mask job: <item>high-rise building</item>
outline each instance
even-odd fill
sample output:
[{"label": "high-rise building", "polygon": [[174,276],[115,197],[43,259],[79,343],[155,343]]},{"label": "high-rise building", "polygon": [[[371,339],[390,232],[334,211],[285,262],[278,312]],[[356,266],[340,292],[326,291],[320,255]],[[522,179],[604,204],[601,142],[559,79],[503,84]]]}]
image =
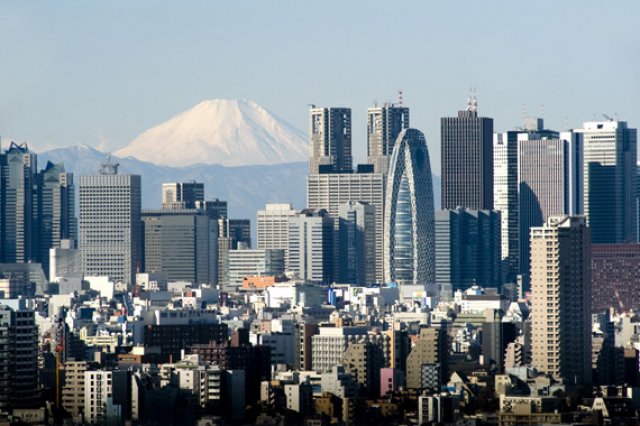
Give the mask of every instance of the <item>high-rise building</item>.
[{"label": "high-rise building", "polygon": [[267,204],[264,210],[257,211],[257,249],[280,249],[284,250],[285,262],[285,269],[288,269],[288,248],[289,226],[289,219],[297,214],[291,204]]},{"label": "high-rise building", "polygon": [[172,183],[163,183],[162,187],[163,193],[162,201],[163,209],[180,208],[187,208],[191,209],[196,208],[196,204],[204,202],[204,184],[193,181],[192,182]]},{"label": "high-rise building", "polygon": [[48,276],[49,272],[49,251],[53,248],[59,248],[62,240],[77,240],[76,229],[75,204],[75,192],[72,173],[66,172],[63,163],[55,164],[48,162],[45,168],[37,176],[37,228],[38,234],[36,239],[37,253],[36,260],[42,264],[43,269]]},{"label": "high-rise building", "polygon": [[216,198],[216,199],[209,200],[197,203],[196,207],[202,209],[211,219],[216,221],[221,218],[229,216],[227,214],[228,207],[226,202],[228,201],[220,200]]},{"label": "high-rise building", "polygon": [[475,210],[488,210],[493,209],[493,150],[492,142],[493,126],[493,119],[478,116],[475,99],[472,105],[470,100],[466,111],[459,111],[457,117],[445,117],[441,119],[441,157],[442,179],[442,209],[454,209],[460,206]]},{"label": "high-rise building", "polygon": [[176,207],[172,209],[154,210],[147,210],[142,212],[142,218],[144,237],[144,255],[143,270],[147,272],[163,272],[169,281],[186,281],[194,284],[211,283],[217,282],[217,269],[218,229],[217,222],[212,220],[204,211],[193,209],[180,209]]},{"label": "high-rise building", "polygon": [[347,371],[353,374],[359,384],[362,396],[375,396],[379,395],[380,389],[380,369],[385,367],[385,360],[383,352],[378,344],[371,342],[358,342],[349,344],[344,354],[342,363]]},{"label": "high-rise building", "polygon": [[527,138],[521,138],[518,142],[518,193],[519,235],[524,237],[520,239],[520,268],[523,273],[529,273],[529,244],[528,237],[530,227],[541,226],[549,215],[558,215],[565,214],[574,215],[580,213],[578,198],[578,184],[582,170],[578,167],[580,160],[580,147],[573,132],[563,132],[560,137],[542,138],[537,134],[529,134]]},{"label": "high-rise building", "polygon": [[637,236],[637,213],[636,209],[637,187],[637,130],[629,128],[625,121],[608,121],[606,122],[585,122],[582,129],[577,129],[573,131],[582,136],[583,152],[583,182],[584,210],[594,243],[622,243],[635,241]]},{"label": "high-rise building", "polygon": [[367,110],[367,131],[368,163],[373,165],[375,173],[387,174],[389,163],[396,140],[401,131],[410,127],[409,114],[409,108],[391,104],[385,104],[380,107],[376,106]]},{"label": "high-rise building", "polygon": [[518,274],[528,274],[528,260],[520,258],[521,242],[528,244],[528,228],[521,230],[526,233],[521,235],[519,199],[519,145],[528,140],[557,139],[559,136],[558,132],[544,129],[544,121],[539,118],[527,118],[522,129],[493,134],[493,195],[494,209],[501,212],[502,263],[503,277],[504,282],[516,282]]},{"label": "high-rise building", "polygon": [[429,155],[424,135],[417,129],[405,129],[400,134],[396,142],[391,160],[386,186],[384,220],[384,267],[385,281],[426,286],[433,283],[435,278],[434,251],[435,240],[432,180]]},{"label": "high-rise building", "polygon": [[583,216],[550,216],[543,226],[531,228],[531,272],[532,304],[535,308],[532,313],[532,365],[542,373],[550,374],[557,380],[562,380],[566,385],[587,384],[591,382],[591,263],[590,259],[591,245],[589,229]]},{"label": "high-rise building", "polygon": [[476,211],[461,208],[454,210],[444,210],[435,212],[435,281],[439,288],[441,300],[450,300],[456,290],[465,290],[474,285],[499,288],[501,284],[500,216],[500,212],[489,210]]},{"label": "high-rise building", "polygon": [[419,389],[434,388],[438,389],[439,385],[448,381],[448,362],[447,329],[445,323],[438,327],[421,327],[418,339],[407,358],[406,384],[408,389]]},{"label": "high-rise building", "polygon": [[307,183],[307,204],[310,209],[326,209],[334,222],[334,265],[336,269],[332,272],[337,278],[338,274],[337,268],[340,256],[337,233],[339,226],[338,220],[339,214],[339,206],[344,203],[355,202],[366,203],[374,207],[375,212],[375,282],[382,283],[384,278],[383,269],[383,228],[384,206],[384,194],[385,176],[380,173],[372,173],[370,169],[361,167],[357,173],[336,173],[314,174],[309,175]]},{"label": "high-rise building", "polygon": [[26,408],[33,408],[39,406],[38,365],[38,331],[35,321],[34,311],[22,309],[14,309],[5,305],[0,305],[0,411],[5,412],[9,409]]},{"label": "high-rise building", "polygon": [[518,186],[518,131],[509,131],[504,133],[496,133],[493,137],[494,173],[493,171],[494,209],[501,212],[501,251],[503,282],[514,282],[520,272],[519,243]]},{"label": "high-rise building", "polygon": [[290,218],[288,259],[289,269],[302,279],[326,284],[330,284],[333,274],[333,221],[325,210],[304,210],[294,217]]},{"label": "high-rise building", "polygon": [[375,208],[369,204],[357,202],[348,202],[340,205],[339,210],[338,230],[339,246],[339,273],[338,278],[339,282],[362,285],[376,283],[375,270],[376,249],[375,240]]},{"label": "high-rise building", "polygon": [[310,174],[316,174],[322,171],[329,172],[350,172],[352,168],[351,137],[351,110],[347,108],[321,108],[311,107],[310,112],[310,143],[311,147]]},{"label": "high-rise building", "polygon": [[102,165],[99,175],[81,176],[79,182],[79,247],[81,251],[83,271],[87,276],[106,276],[115,281],[120,281],[130,285],[134,282],[136,270],[142,269],[142,231],[141,208],[141,177],[137,175],[128,175],[118,174],[118,164],[107,162]]},{"label": "high-rise building", "polygon": [[34,242],[34,232],[36,228],[36,206],[37,194],[35,190],[36,186],[37,156],[31,152],[26,144],[17,144],[12,142],[5,154],[0,154],[0,251],[0,261],[7,263],[25,263],[35,260],[37,252]]},{"label": "high-rise building", "polygon": [[227,285],[229,281],[229,251],[232,250],[251,248],[250,223],[250,219],[228,219],[222,216],[218,221],[218,267],[218,283],[222,285]]}]

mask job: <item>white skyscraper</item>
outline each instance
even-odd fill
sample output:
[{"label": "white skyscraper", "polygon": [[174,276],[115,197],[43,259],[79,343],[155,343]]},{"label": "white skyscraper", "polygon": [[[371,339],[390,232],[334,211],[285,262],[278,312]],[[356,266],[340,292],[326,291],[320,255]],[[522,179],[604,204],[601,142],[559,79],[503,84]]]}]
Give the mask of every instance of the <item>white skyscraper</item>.
[{"label": "white skyscraper", "polygon": [[290,220],[288,257],[290,270],[300,278],[309,281],[327,284],[331,281],[333,269],[332,263],[333,259],[333,221],[325,210],[304,210]]},{"label": "white skyscraper", "polygon": [[257,249],[281,249],[285,250],[285,268],[287,268],[288,247],[289,235],[289,219],[295,216],[297,212],[293,208],[291,204],[267,204],[264,210],[257,211]]},{"label": "white skyscraper", "polygon": [[120,281],[130,285],[134,282],[136,270],[142,269],[141,258],[142,231],[141,210],[141,177],[137,175],[123,175],[117,173],[118,164],[106,163],[101,166],[100,175],[81,176],[79,180],[79,247],[81,251],[83,274],[90,276],[106,276],[115,281]]}]

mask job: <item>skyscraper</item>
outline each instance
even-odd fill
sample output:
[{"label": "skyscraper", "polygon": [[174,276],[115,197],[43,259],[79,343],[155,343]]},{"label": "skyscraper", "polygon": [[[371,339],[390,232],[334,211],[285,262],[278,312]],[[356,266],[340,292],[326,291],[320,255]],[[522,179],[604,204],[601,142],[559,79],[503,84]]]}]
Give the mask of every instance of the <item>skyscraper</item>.
[{"label": "skyscraper", "polygon": [[426,286],[433,283],[435,278],[434,251],[434,212],[432,182],[429,155],[424,135],[417,129],[405,129],[399,135],[392,154],[386,185],[384,221],[384,267],[385,281]]},{"label": "skyscraper", "polygon": [[34,241],[34,233],[36,222],[36,186],[37,156],[31,152],[26,144],[17,144],[12,141],[9,148],[4,154],[0,155],[0,206],[2,211],[0,229],[0,261],[7,263],[24,263],[35,260],[36,252]]},{"label": "skyscraper", "polygon": [[[523,141],[532,140],[539,140],[551,138],[557,139],[559,136],[558,132],[544,129],[544,121],[539,118],[527,118],[522,129],[493,134],[493,141],[493,179],[494,209],[500,211],[502,224],[501,228],[503,268],[503,281],[508,282],[515,282],[518,274],[528,274],[528,258],[521,258],[521,244],[527,244],[526,252],[528,257],[528,229],[520,226],[519,185],[519,146]],[[539,163],[538,167],[543,168],[545,163]],[[543,224],[539,222],[528,226]]]},{"label": "skyscraper", "polygon": [[479,211],[460,209],[435,211],[435,281],[440,289],[440,300],[449,300],[456,290],[465,290],[474,285],[499,288],[501,283],[500,218],[500,212],[484,210]]},{"label": "skyscraper", "polygon": [[409,108],[386,103],[381,107],[376,106],[367,110],[367,114],[368,118],[367,123],[367,139],[368,163],[373,165],[375,173],[387,174],[388,166],[397,137],[402,130],[409,128],[410,124],[409,119]]},{"label": "skyscraper", "polygon": [[590,260],[591,246],[590,233],[583,216],[550,216],[543,226],[531,228],[531,264],[532,304],[535,308],[532,313],[532,365],[543,373],[551,374],[556,380],[563,380],[566,385],[591,383],[591,264]]},{"label": "skyscraper", "polygon": [[142,269],[142,231],[141,208],[141,177],[137,175],[126,175],[118,174],[118,164],[109,162],[102,164],[99,175],[81,176],[79,182],[79,247],[81,251],[83,270],[86,276],[106,276],[115,281],[121,281],[129,285],[133,284],[136,271]]},{"label": "skyscraper", "polygon": [[493,119],[478,116],[477,105],[474,99],[473,105],[469,103],[466,111],[459,111],[457,117],[445,117],[441,119],[441,156],[442,178],[442,209],[454,209],[460,206],[475,210],[488,210],[493,209],[493,148],[492,144],[493,124]]},{"label": "skyscraper", "polygon": [[357,202],[348,202],[340,205],[339,209],[338,232],[340,256],[338,260],[339,264],[339,272],[338,279],[340,283],[346,283],[362,285],[376,283],[375,274],[376,245],[375,240],[375,208],[369,204]]},{"label": "skyscraper", "polygon": [[333,274],[333,221],[325,210],[304,210],[290,219],[288,257],[289,268],[301,279],[320,283],[330,284]]},{"label": "skyscraper", "polygon": [[[375,237],[376,245],[374,266],[375,270],[375,282],[382,282],[384,278],[383,269],[383,238],[384,194],[385,176],[380,173],[372,173],[370,169],[366,170],[361,170],[355,173],[333,173],[313,174],[309,175],[307,185],[307,204],[310,209],[326,209],[334,222],[334,229],[337,234],[338,226],[339,206],[344,203],[353,202],[362,202],[373,206],[375,211]],[[336,269],[333,274],[337,276],[338,259],[341,255],[339,250],[338,237],[334,234],[334,265]]]},{"label": "skyscraper", "polygon": [[37,251],[37,261],[42,264],[43,270],[49,276],[49,259],[50,249],[60,247],[61,240],[70,240],[77,241],[75,210],[75,190],[73,180],[73,174],[66,172],[63,164],[53,164],[49,161],[45,168],[37,176],[37,237],[36,241]]},{"label": "skyscraper", "polygon": [[211,283],[217,282],[217,273],[218,223],[210,218],[204,211],[193,209],[179,209],[175,207],[170,209],[142,211],[142,217],[144,236],[144,272],[163,272],[169,281],[187,281],[194,284]]},{"label": "skyscraper", "polygon": [[257,249],[284,249],[285,269],[288,269],[288,251],[289,223],[289,219],[297,214],[291,204],[267,204],[264,210],[257,211]]},{"label": "skyscraper", "polygon": [[637,172],[637,129],[629,129],[625,121],[607,121],[605,122],[585,122],[582,129],[575,129],[576,134],[581,134],[584,153],[583,172],[583,180],[584,210],[594,243],[618,243],[636,241],[636,228],[637,214],[636,210]]},{"label": "skyscraper", "polygon": [[162,201],[163,205],[163,209],[178,208],[196,208],[196,204],[204,201],[204,184],[193,181],[192,182],[172,183],[163,183],[162,187],[163,193]]},{"label": "skyscraper", "polygon": [[518,191],[519,235],[524,236],[520,240],[520,257],[521,271],[526,274],[529,270],[529,244],[528,237],[530,227],[541,226],[550,215],[568,214],[573,215],[580,213],[577,198],[579,192],[577,188],[582,170],[578,167],[580,160],[579,156],[580,152],[579,145],[571,132],[564,132],[561,137],[541,138],[537,135],[530,135],[528,139],[521,139],[518,143]]},{"label": "skyscraper", "polygon": [[351,110],[347,108],[318,108],[312,107],[310,111],[310,143],[311,147],[310,174],[316,174],[322,171],[329,172],[350,172],[352,168],[351,139]]}]

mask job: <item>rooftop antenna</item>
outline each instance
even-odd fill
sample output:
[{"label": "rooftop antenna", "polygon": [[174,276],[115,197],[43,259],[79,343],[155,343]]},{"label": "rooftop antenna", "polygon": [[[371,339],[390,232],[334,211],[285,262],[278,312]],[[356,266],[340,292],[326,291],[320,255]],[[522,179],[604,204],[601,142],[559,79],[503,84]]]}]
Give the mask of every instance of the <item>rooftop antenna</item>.
[{"label": "rooftop antenna", "polygon": [[569,130],[568,123],[568,118],[569,117],[565,116],[565,130],[569,131],[567,130]]},{"label": "rooftop antenna", "polygon": [[476,89],[474,85],[473,90],[473,111],[476,112],[477,112],[478,108],[478,104],[477,100]]},{"label": "rooftop antenna", "polygon": [[467,101],[467,111],[471,111],[472,109],[472,87],[470,87]]},{"label": "rooftop antenna", "polygon": [[526,118],[527,114],[526,109],[526,103],[523,102],[522,105],[522,117],[523,123]]},{"label": "rooftop antenna", "polygon": [[106,162],[102,163],[101,163],[100,167],[100,171],[99,171],[101,175],[113,175],[117,174],[119,165],[119,163],[111,161],[111,156],[109,155]]},{"label": "rooftop antenna", "polygon": [[541,104],[541,118],[544,118],[545,111],[545,107],[544,104]]},{"label": "rooftop antenna", "polygon": [[399,107],[402,107],[403,105],[403,91],[402,89],[398,89],[398,101]]}]

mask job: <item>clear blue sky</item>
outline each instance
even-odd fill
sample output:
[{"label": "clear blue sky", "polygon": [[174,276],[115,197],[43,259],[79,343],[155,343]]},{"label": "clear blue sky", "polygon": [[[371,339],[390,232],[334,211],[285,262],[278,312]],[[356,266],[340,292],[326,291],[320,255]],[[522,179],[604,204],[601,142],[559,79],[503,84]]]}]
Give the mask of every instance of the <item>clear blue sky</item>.
[{"label": "clear blue sky", "polygon": [[426,132],[434,170],[439,171],[439,117],[453,114],[464,106],[470,85],[477,88],[480,114],[495,118],[496,131],[520,126],[524,103],[528,115],[539,115],[544,104],[544,117],[550,128],[576,127],[605,113],[627,120],[634,127],[640,126],[640,1],[380,1],[332,1],[313,2],[299,1],[10,1],[0,2],[0,134],[5,138],[28,141],[37,147],[56,147],[82,143],[109,150],[122,146],[146,129],[207,98],[249,98],[307,132],[307,104],[353,107],[354,151],[359,161],[365,154],[366,109],[374,101],[396,100],[396,89],[404,89],[405,104],[411,107],[412,125]]}]

